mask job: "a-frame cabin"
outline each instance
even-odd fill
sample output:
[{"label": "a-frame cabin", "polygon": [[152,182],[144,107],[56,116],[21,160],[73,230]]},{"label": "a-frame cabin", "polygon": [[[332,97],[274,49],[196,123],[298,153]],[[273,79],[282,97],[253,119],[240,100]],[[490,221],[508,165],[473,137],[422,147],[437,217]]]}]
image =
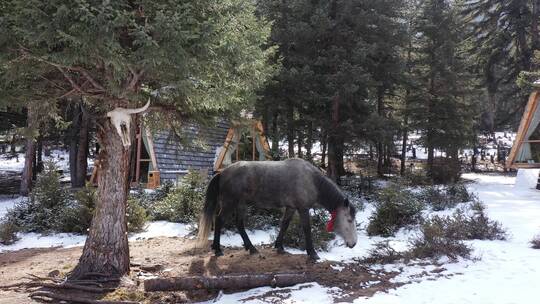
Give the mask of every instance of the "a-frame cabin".
[{"label": "a-frame cabin", "polygon": [[536,88],[530,95],[524,114],[523,114],[515,140],[506,163],[506,167],[518,169],[518,172],[515,185],[520,188],[533,189],[535,188],[540,190],[540,92]]},{"label": "a-frame cabin", "polygon": [[134,160],[132,164],[131,175],[132,185],[153,189],[167,181],[175,183],[191,170],[195,170],[210,175],[220,171],[227,166],[239,160],[271,160],[269,146],[260,121],[251,119],[243,119],[237,121],[229,122],[221,121],[211,127],[190,123],[185,124],[178,135],[171,130],[163,130],[153,133],[141,126],[137,130],[136,148],[133,156]]}]

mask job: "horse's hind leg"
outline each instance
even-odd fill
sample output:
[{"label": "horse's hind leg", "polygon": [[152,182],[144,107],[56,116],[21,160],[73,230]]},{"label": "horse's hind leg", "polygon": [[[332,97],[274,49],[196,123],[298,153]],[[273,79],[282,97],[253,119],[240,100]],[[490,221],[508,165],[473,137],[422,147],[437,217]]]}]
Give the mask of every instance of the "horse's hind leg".
[{"label": "horse's hind leg", "polygon": [[311,232],[310,222],[309,209],[298,209],[301,225],[302,225],[305,237],[306,249],[307,253],[312,260],[318,260],[319,258],[317,254],[314,249],[313,244]]},{"label": "horse's hind leg", "polygon": [[283,216],[280,226],[280,230],[276,239],[275,243],[274,248],[276,248],[278,253],[285,253],[285,251],[283,245],[283,239],[292,218],[294,214],[295,210],[289,207],[286,207]]},{"label": "horse's hind leg", "polygon": [[214,236],[213,245],[212,243],[212,248],[215,252],[215,256],[222,256],[223,254],[222,249],[221,251],[220,240],[221,230],[223,223],[223,216],[222,214],[218,214],[215,219]]},{"label": "horse's hind leg", "polygon": [[237,228],[243,240],[245,250],[249,250],[251,255],[252,254],[256,254],[258,252],[251,242],[245,230],[244,223],[245,212],[245,208],[242,206],[238,206],[236,211],[236,222]]}]

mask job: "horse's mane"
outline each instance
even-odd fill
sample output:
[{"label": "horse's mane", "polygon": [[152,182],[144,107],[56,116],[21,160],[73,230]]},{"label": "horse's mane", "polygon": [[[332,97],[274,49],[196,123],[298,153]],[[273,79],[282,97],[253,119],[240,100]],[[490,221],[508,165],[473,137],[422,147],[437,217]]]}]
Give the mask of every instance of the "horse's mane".
[{"label": "horse's mane", "polygon": [[330,211],[334,210],[339,206],[344,203],[346,197],[345,196],[334,182],[331,181],[328,177],[318,174],[315,183],[318,189],[318,199],[320,204]]}]

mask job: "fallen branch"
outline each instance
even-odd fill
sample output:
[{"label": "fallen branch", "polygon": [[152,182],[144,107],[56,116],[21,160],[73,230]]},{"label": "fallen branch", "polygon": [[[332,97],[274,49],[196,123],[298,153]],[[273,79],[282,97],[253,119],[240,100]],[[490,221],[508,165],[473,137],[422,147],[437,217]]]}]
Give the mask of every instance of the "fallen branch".
[{"label": "fallen branch", "polygon": [[278,287],[284,287],[312,281],[305,273],[293,273],[289,274],[269,274],[227,275],[215,277],[196,276],[186,277],[161,278],[149,279],[144,281],[144,287],[145,291],[174,291],[183,290],[206,289],[248,289],[265,286]]},{"label": "fallen branch", "polygon": [[115,290],[114,288],[101,288],[88,286],[84,286],[65,282],[65,283],[56,284],[52,283],[35,283],[35,286],[40,286],[48,288],[59,289],[74,289],[88,292],[97,293],[102,293],[111,292]]},{"label": "fallen branch", "polygon": [[77,297],[63,294],[59,294],[47,291],[37,291],[30,294],[31,299],[37,298],[54,299],[52,300],[66,301],[70,303],[98,304],[139,304],[139,302],[127,301],[117,301],[97,300],[81,297]]}]

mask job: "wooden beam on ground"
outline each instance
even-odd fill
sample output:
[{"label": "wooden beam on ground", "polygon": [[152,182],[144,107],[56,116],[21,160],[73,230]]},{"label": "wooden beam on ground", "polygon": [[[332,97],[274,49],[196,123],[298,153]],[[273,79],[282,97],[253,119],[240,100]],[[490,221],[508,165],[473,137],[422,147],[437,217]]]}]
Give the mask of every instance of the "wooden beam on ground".
[{"label": "wooden beam on ground", "polygon": [[159,291],[168,291],[191,290],[199,289],[216,290],[230,289],[235,290],[248,289],[265,286],[278,287],[285,287],[312,281],[305,273],[290,273],[288,274],[257,274],[235,275],[226,275],[214,277],[199,276],[183,277],[159,278],[149,279],[144,281],[144,288],[146,292]]}]

